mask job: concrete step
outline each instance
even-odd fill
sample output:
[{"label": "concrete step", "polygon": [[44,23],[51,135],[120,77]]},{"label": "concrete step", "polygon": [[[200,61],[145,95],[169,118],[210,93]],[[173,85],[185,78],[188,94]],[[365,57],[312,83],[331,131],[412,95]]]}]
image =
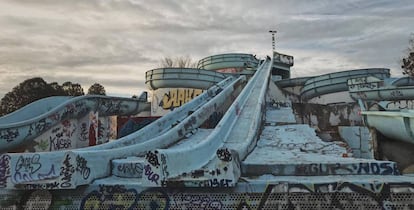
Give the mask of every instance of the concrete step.
[{"label": "concrete step", "polygon": [[265,125],[280,125],[291,124],[295,124],[297,123],[291,107],[281,107],[267,106],[266,108],[266,112]]},{"label": "concrete step", "polygon": [[142,175],[144,167],[144,162],[145,158],[143,157],[128,157],[124,159],[118,159],[112,160],[112,175],[123,178],[142,178]]}]

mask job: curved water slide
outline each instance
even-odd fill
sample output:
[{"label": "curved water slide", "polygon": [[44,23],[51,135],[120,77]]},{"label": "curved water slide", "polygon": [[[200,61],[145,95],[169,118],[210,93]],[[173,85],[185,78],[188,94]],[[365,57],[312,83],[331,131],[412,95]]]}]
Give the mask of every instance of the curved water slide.
[{"label": "curved water slide", "polygon": [[[228,100],[236,97],[246,82],[245,76],[236,77],[229,77],[220,83],[214,86],[193,100],[140,130],[113,142],[92,147],[68,151],[37,153],[7,154],[10,165],[10,169],[15,172],[11,177],[7,187],[12,189],[23,185],[49,184],[58,183],[55,188],[66,189],[73,189],[80,185],[90,184],[93,180],[110,176],[113,163],[120,159],[130,157],[134,158],[145,155],[147,150],[152,150],[158,148],[164,148],[172,145],[190,134],[203,123],[212,114],[212,110],[223,105]],[[30,160],[34,158],[41,166],[34,173],[28,174],[20,174],[20,165],[21,160]]]},{"label": "curved water slide", "polygon": [[348,86],[347,81],[352,78],[356,78],[366,76],[373,76],[381,79],[385,78],[389,78],[390,74],[389,69],[381,68],[371,68],[367,69],[361,69],[345,71],[338,72],[317,76],[306,81],[301,93],[302,100],[308,100],[313,98],[319,96],[331,93],[346,91],[348,91]]},{"label": "curved water slide", "polygon": [[[393,80],[387,83],[383,80],[373,77],[367,77],[356,78],[348,81],[349,93],[354,100],[371,101],[387,101],[410,100],[414,99],[414,92],[413,79],[405,77]],[[365,110],[360,113],[363,115],[365,124],[376,129],[381,133],[389,138],[414,144],[414,110],[372,111]]]},{"label": "curved water slide", "polygon": [[397,78],[393,80],[390,84],[394,86],[400,87],[401,86],[414,86],[414,78],[410,77],[399,77],[401,78]]},{"label": "curved water slide", "polygon": [[284,79],[276,81],[275,82],[276,85],[281,88],[293,87],[300,86],[304,86],[307,80],[314,78],[315,77],[312,76],[308,77],[300,77],[296,78]]},{"label": "curved water slide", "polygon": [[269,80],[272,61],[267,59],[258,69],[256,73],[230,107],[218,124],[213,130],[204,130],[202,134],[195,135],[191,136],[187,142],[175,147],[164,149],[159,149],[147,153],[144,165],[144,174],[155,174],[157,179],[150,178],[142,179],[143,186],[175,186],[198,187],[220,186],[225,187],[235,186],[240,175],[240,163],[254,147],[256,143],[257,137],[263,117],[265,102],[265,95]]},{"label": "curved water slide", "polygon": [[101,116],[124,115],[132,115],[140,113],[141,111],[148,110],[150,106],[148,102],[138,99],[114,97],[95,95],[86,95],[77,97],[65,97],[59,96],[46,98],[32,103],[14,112],[0,118],[0,151],[4,152],[23,145],[65,120],[72,119],[77,119],[87,115],[90,111],[99,112]]},{"label": "curved water slide", "polygon": [[373,127],[383,134],[389,138],[414,144],[414,110],[402,110],[400,111],[362,111],[361,113],[364,117],[364,121],[367,126]]},{"label": "curved water slide", "polygon": [[220,54],[206,57],[202,59],[198,62],[197,68],[202,69],[210,70],[231,69],[235,69],[239,68],[241,69],[246,68],[250,68],[255,69],[259,65],[259,61],[255,56],[251,54],[239,53],[231,53],[227,54]]},{"label": "curved water slide", "polygon": [[388,101],[405,100],[409,100],[414,99],[414,83],[413,79],[405,77],[396,79],[387,84],[386,85],[385,81],[374,77],[366,76],[368,77],[363,77],[351,79],[348,82],[349,91],[350,95],[354,100],[375,101]]},{"label": "curved water slide", "polygon": [[[146,83],[149,88],[153,90],[164,88],[178,87],[210,89],[205,93],[182,106],[176,109],[173,113],[169,113],[157,121],[157,125],[153,124],[148,125],[141,131],[136,132],[135,135],[130,135],[120,139],[115,142],[95,146],[94,149],[109,149],[121,146],[126,146],[142,142],[140,139],[150,139],[165,132],[175,124],[184,120],[188,115],[188,113],[193,112],[213,97],[215,96],[213,93],[222,89],[229,85],[235,78],[228,75],[211,71],[199,69],[183,68],[161,68],[159,69],[154,69],[146,72]],[[88,148],[84,148],[84,150],[88,150]]]},{"label": "curved water slide", "polygon": [[227,77],[225,74],[209,70],[189,68],[160,68],[158,69],[154,69],[146,72],[146,84],[151,90],[155,90],[161,88],[181,88],[185,87],[203,89],[207,89],[217,83],[221,81]]}]

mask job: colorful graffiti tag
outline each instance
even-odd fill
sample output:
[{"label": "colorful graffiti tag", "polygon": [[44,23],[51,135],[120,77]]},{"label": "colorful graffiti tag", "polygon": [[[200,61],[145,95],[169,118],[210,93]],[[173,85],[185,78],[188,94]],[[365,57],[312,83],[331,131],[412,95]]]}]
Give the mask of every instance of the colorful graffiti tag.
[{"label": "colorful graffiti tag", "polygon": [[181,88],[178,88],[174,89],[159,89],[153,92],[153,102],[151,108],[152,116],[161,116],[175,109],[176,108],[181,106],[203,93],[203,89],[191,89]]},{"label": "colorful graffiti tag", "polygon": [[198,89],[173,89],[166,93],[165,93],[159,105],[161,107],[164,109],[168,109],[172,110],[177,107],[179,107],[191,100],[202,93],[202,90]]}]

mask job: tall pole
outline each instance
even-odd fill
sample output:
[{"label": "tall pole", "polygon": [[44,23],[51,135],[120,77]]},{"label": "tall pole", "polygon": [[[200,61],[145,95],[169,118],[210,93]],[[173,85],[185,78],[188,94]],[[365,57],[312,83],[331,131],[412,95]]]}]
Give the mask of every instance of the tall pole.
[{"label": "tall pole", "polygon": [[278,32],[275,30],[271,30],[268,32],[272,34],[272,48],[274,52],[275,50],[275,34]]}]

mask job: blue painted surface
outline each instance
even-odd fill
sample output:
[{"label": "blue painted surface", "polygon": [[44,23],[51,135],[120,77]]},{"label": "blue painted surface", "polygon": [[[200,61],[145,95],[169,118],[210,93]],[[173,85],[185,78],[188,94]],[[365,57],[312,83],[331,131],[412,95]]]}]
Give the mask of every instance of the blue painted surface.
[{"label": "blue painted surface", "polygon": [[344,91],[348,91],[348,87],[347,82],[349,79],[364,76],[374,76],[381,79],[390,77],[390,69],[380,68],[374,68],[370,69],[360,69],[345,71],[338,72],[322,75],[308,79],[306,82],[301,93],[301,96],[304,101],[308,100],[321,95],[338,92]]},{"label": "blue painted surface", "polygon": [[[148,102],[130,98],[125,98],[91,95],[86,95],[69,99],[60,97],[46,99],[30,104],[19,110],[3,117],[3,124],[0,124],[0,151],[4,151],[15,148],[21,145],[25,142],[32,140],[43,133],[52,128],[59,123],[65,120],[76,119],[86,116],[90,112],[97,112],[101,113],[101,116],[122,115],[130,115],[137,114],[142,111],[150,109]],[[42,109],[39,112],[39,107],[46,107]],[[10,123],[4,123],[10,119]],[[56,107],[51,108],[54,104]]]},{"label": "blue painted surface", "polygon": [[210,56],[204,58],[199,61],[197,67],[200,69],[212,70],[216,70],[230,68],[252,68],[256,69],[259,64],[259,61],[255,56],[251,54],[239,53],[229,53],[227,54],[222,54]]}]

